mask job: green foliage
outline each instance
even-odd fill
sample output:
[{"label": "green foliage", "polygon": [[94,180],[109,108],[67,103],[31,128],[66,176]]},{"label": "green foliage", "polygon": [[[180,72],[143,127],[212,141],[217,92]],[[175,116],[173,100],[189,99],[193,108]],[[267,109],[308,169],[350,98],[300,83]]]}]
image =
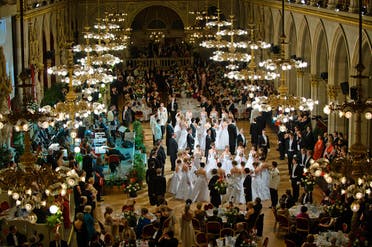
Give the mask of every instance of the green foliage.
[{"label": "green foliage", "polygon": [[56,104],[57,102],[64,101],[65,99],[63,92],[65,88],[65,84],[61,83],[57,83],[53,85],[48,89],[44,92],[44,97],[41,102],[41,106],[49,105],[52,106]]},{"label": "green foliage", "polygon": [[136,120],[136,121],[133,122],[133,130],[135,134],[135,140],[134,138],[135,144],[136,151],[137,150],[139,150],[144,153],[146,152],[146,149],[144,143],[144,135],[143,128],[141,122]]},{"label": "green foliage", "polygon": [[48,216],[47,219],[47,225],[52,228],[53,228],[62,223],[63,220],[62,211],[59,210],[56,214]]},{"label": "green foliage", "polygon": [[137,179],[137,181],[141,183],[145,178],[146,172],[145,163],[141,153],[136,153],[134,156],[134,162],[133,166],[132,171],[130,171],[128,177],[130,177],[131,172],[133,172],[134,169]]}]

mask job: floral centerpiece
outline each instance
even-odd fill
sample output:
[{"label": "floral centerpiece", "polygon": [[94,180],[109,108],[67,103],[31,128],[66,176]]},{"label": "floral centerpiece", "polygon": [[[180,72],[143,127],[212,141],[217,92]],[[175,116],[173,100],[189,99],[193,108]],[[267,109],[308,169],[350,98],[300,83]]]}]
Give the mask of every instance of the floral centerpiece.
[{"label": "floral centerpiece", "polygon": [[141,189],[141,186],[138,181],[136,177],[132,177],[127,181],[128,182],[123,184],[123,189],[125,193],[130,193],[128,194],[132,197],[136,197],[138,195],[135,193]]},{"label": "floral centerpiece", "polygon": [[227,187],[228,185],[226,181],[222,178],[220,177],[215,184],[214,187],[218,192],[218,193],[222,195],[225,194],[226,194]]},{"label": "floral centerpiece", "polygon": [[235,208],[227,209],[229,210],[225,211],[225,215],[227,219],[227,224],[231,226],[233,226],[237,221],[239,214],[239,208],[233,207]]},{"label": "floral centerpiece", "polygon": [[314,176],[308,171],[307,171],[303,174],[302,183],[304,187],[305,191],[310,192],[312,192],[314,188],[315,183],[316,185],[316,180]]}]

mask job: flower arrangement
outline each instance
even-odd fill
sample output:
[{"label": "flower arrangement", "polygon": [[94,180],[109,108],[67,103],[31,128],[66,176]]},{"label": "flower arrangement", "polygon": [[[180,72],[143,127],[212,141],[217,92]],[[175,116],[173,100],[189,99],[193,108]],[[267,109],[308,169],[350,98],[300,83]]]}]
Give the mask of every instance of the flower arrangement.
[{"label": "flower arrangement", "polygon": [[306,172],[303,174],[302,183],[304,187],[305,191],[309,192],[313,191],[314,187],[314,186],[316,183],[315,177],[309,172]]},{"label": "flower arrangement", "polygon": [[128,184],[124,184],[123,186],[124,190],[124,192],[129,193],[133,193],[139,191],[141,188],[140,184],[134,180],[131,181],[130,180]]},{"label": "flower arrangement", "polygon": [[63,220],[63,217],[62,212],[63,211],[59,210],[54,214],[50,215],[47,218],[47,225],[52,228],[54,228],[59,225],[62,224]]},{"label": "flower arrangement", "polygon": [[235,207],[230,209],[225,212],[225,215],[227,219],[227,224],[231,226],[233,226],[237,221],[237,219],[239,215],[239,208],[238,208]]},{"label": "flower arrangement", "polygon": [[325,211],[330,215],[328,216],[334,217],[338,217],[342,215],[347,209],[345,205],[344,204],[339,202],[340,201],[335,201],[330,205],[326,207],[325,206]]},{"label": "flower arrangement", "polygon": [[227,187],[228,185],[227,183],[223,178],[219,178],[215,184],[214,187],[219,193],[220,194],[226,194]]}]

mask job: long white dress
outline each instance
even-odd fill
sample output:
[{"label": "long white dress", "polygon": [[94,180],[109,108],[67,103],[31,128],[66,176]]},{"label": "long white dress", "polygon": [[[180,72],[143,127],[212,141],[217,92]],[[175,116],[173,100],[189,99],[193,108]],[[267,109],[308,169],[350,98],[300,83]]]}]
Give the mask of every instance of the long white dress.
[{"label": "long white dress", "polygon": [[229,184],[230,190],[228,191],[229,197],[230,195],[229,201],[238,204],[242,203],[243,204],[245,203],[244,196],[242,197],[242,193],[244,195],[244,191],[241,180],[242,180],[242,174],[232,173],[229,179]]},{"label": "long white dress", "polygon": [[262,164],[260,164],[260,165],[256,170],[253,176],[252,183],[252,197],[253,201],[256,197],[260,197],[262,201],[271,199],[270,198],[270,191],[268,185],[269,180],[269,175],[267,169],[263,169],[261,168]]},{"label": "long white dress", "polygon": [[186,126],[183,124],[179,125],[181,126],[181,130],[179,132],[177,143],[178,144],[178,148],[179,150],[183,150],[186,149],[187,145],[187,136],[188,134]]},{"label": "long white dress", "polygon": [[169,188],[169,192],[175,195],[177,192],[181,178],[182,163],[176,167],[176,168],[171,179]]},{"label": "long white dress", "polygon": [[232,164],[231,155],[225,153],[221,155],[222,170],[223,169],[224,169],[226,173],[226,174],[230,174],[230,170],[232,169]]},{"label": "long white dress", "polygon": [[217,165],[216,154],[217,156],[216,150],[210,148],[208,156],[208,160],[205,168],[207,175],[208,178],[212,177],[211,176],[211,170],[216,168],[217,170]]},{"label": "long white dress", "polygon": [[222,122],[219,127],[216,134],[216,149],[219,150],[224,150],[227,145],[229,145],[229,136],[227,128],[227,124],[223,122]]},{"label": "long white dress", "polygon": [[208,178],[203,174],[201,174],[199,170],[204,170],[204,168],[199,168],[198,173],[193,190],[191,198],[192,198],[193,202],[200,202],[209,201]]},{"label": "long white dress", "polygon": [[192,186],[190,177],[189,170],[188,168],[183,167],[181,171],[181,177],[178,188],[175,198],[185,200],[190,199],[191,194],[192,190]]}]

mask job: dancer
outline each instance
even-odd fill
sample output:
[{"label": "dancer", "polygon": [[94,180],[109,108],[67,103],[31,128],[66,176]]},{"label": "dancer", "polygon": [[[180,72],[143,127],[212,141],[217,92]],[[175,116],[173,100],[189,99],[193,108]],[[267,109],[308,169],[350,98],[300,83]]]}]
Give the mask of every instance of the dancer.
[{"label": "dancer", "polygon": [[216,163],[217,165],[217,161],[216,159],[217,155],[217,151],[213,142],[211,145],[211,149],[209,151],[208,157],[207,164],[206,168],[207,176],[210,177],[210,171],[213,169],[217,168]]},{"label": "dancer", "polygon": [[205,169],[205,163],[201,162],[203,163],[200,163],[200,167],[195,173],[197,177],[195,183],[195,187],[194,185],[193,192],[191,197],[193,201],[194,202],[205,202],[209,201],[208,181]]},{"label": "dancer", "polygon": [[175,198],[178,199],[186,200],[190,198],[192,189],[192,186],[190,178],[189,170],[190,170],[187,159],[184,159],[183,162],[181,172],[181,177],[178,188]]},{"label": "dancer", "polygon": [[241,174],[242,176],[241,170],[238,166],[237,162],[233,160],[232,165],[233,167],[230,172],[231,173],[230,180],[229,184],[230,190],[228,193],[230,196],[229,202],[230,201],[237,204],[244,203],[245,203],[243,199],[242,201],[242,193],[244,192],[243,189],[241,179],[242,179]]},{"label": "dancer", "polygon": [[231,155],[229,150],[229,146],[227,145],[226,144],[225,148],[220,157],[220,160],[222,164],[222,168],[226,171],[227,171],[227,174],[230,174],[230,170],[232,169],[232,164]]}]

